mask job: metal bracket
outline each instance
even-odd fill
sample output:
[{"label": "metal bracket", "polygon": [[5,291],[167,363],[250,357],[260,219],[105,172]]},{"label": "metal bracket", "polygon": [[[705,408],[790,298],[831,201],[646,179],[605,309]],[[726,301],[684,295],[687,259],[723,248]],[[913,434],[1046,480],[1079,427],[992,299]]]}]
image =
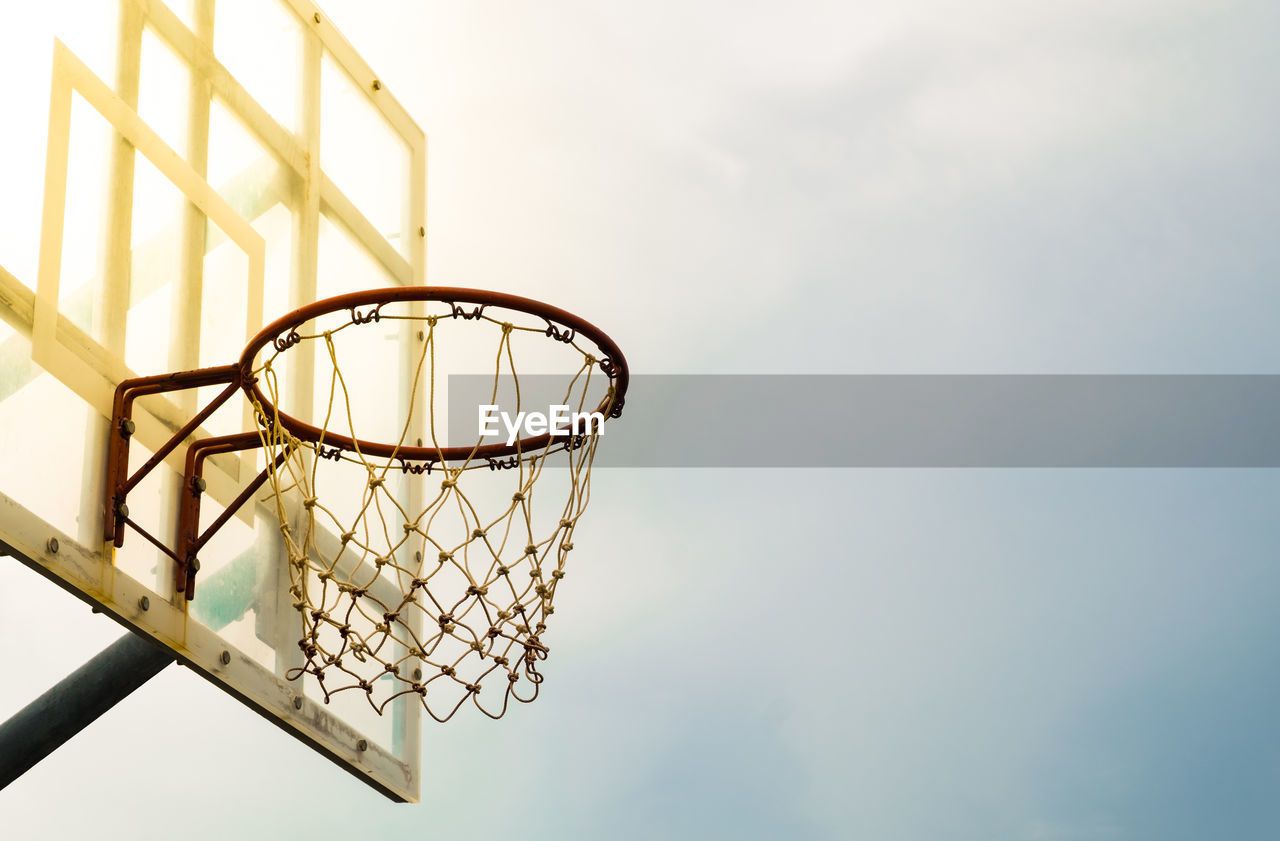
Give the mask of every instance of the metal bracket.
[{"label": "metal bracket", "polygon": [[[198,552],[205,544],[265,482],[271,470],[281,465],[289,450],[278,456],[273,467],[265,469],[228,505],[224,511],[203,533],[199,532],[200,498],[204,490],[203,463],[209,455],[261,447],[261,438],[253,432],[202,439],[191,443],[187,449],[176,537],[172,547],[130,518],[127,500],[130,492],[239,390],[247,381],[239,364],[123,380],[115,389],[110,437],[108,447],[104,501],[104,538],[118,548],[123,546],[126,525],[132,528],[175,562],[175,590],[194,600],[195,573],[199,570]],[[227,386],[169,439],[150,459],[131,474],[128,470],[130,441],[135,428],[132,415],[134,401],[142,396],[222,384]]]}]

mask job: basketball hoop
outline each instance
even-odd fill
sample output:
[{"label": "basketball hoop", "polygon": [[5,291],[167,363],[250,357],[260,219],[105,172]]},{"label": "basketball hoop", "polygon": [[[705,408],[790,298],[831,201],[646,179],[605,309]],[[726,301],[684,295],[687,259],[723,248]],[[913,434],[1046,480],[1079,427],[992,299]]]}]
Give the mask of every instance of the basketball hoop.
[{"label": "basketball hoop", "polygon": [[[532,700],[542,679],[536,665],[548,653],[542,637],[578,521],[589,499],[589,475],[604,420],[620,417],[628,382],[627,362],[609,336],[571,313],[530,299],[487,291],[456,288],[396,287],[341,295],[298,308],[257,333],[234,365],[126,380],[116,388],[108,456],[103,536],[119,548],[128,525],[174,560],[176,592],[193,600],[201,549],[266,484],[290,566],[292,604],[300,619],[299,658],[286,677],[313,676],[327,701],[338,692],[362,693],[380,714],[395,697],[416,692],[433,718],[447,720],[469,699],[492,718],[504,714],[510,698]],[[579,429],[554,429],[498,442],[445,446],[436,440],[436,350],[448,329],[465,322],[490,330],[497,347],[494,394],[506,366],[520,398],[512,337],[539,333],[578,358],[564,391],[565,401],[600,417],[600,424]],[[390,440],[361,436],[340,360],[343,344],[351,334],[378,323],[408,327],[422,347],[414,366],[397,438]],[[216,385],[225,387],[133,474],[127,471],[133,404],[144,395]],[[176,541],[171,547],[130,517],[126,498],[141,480],[184,442],[186,453]],[[282,408],[280,377],[291,353],[308,343],[325,355],[333,371],[324,419],[317,426]],[[201,531],[204,461],[218,453],[262,448],[266,467]],[[185,442],[239,390],[253,409],[258,430]],[[545,494],[547,467],[566,467],[567,490],[548,520],[534,505],[535,483]],[[495,510],[486,513],[475,470],[489,477],[511,477]],[[496,672],[506,675],[496,703],[480,703],[481,681]],[[410,511],[405,500],[409,481],[437,487]],[[324,481],[355,502],[347,508],[325,502]],[[589,388],[600,385],[603,374],[603,397],[589,404]],[[415,425],[427,427],[429,442],[410,434]],[[414,414],[426,396],[425,417]]]}]

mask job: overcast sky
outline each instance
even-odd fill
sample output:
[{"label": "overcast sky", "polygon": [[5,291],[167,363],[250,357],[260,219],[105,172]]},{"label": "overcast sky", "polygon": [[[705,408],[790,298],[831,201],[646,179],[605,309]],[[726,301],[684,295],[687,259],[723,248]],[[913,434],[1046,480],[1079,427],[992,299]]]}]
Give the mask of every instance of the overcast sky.
[{"label": "overcast sky", "polygon": [[[1280,476],[1264,470],[599,470],[555,620],[543,697],[495,724],[476,715],[425,728],[422,805],[393,806],[188,672],[172,667],[0,795],[12,838],[370,838],[397,835],[467,839],[1179,839],[1276,837],[1280,780],[1280,645],[1275,630]],[[797,2],[325,2],[324,8],[429,135],[429,283],[499,288],[572,308],[612,334],[638,373],[1277,373],[1277,178],[1280,5],[1200,0]],[[117,629],[26,569],[0,563],[0,654],[7,663],[0,714],[16,709],[105,645]],[[665,422],[660,407],[628,406],[625,424]]]}]

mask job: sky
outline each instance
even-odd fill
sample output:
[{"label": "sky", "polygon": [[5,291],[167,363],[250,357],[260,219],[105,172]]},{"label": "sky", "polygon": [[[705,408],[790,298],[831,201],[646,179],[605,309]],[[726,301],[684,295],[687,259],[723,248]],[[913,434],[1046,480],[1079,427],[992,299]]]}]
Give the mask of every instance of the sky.
[{"label": "sky", "polygon": [[[1280,577],[1275,470],[763,470],[739,469],[600,469],[558,610],[542,698],[495,723],[476,715],[425,728],[422,804],[392,805],[187,671],[171,667],[0,795],[12,837],[227,838],[412,836],[649,839],[719,838],[1101,840],[1275,837],[1280,738],[1272,722],[1280,692],[1273,599]],[[605,328],[641,374],[1276,373],[1276,190],[1280,124],[1274,116],[1280,10],[1263,2],[948,2],[460,3],[327,0],[322,6],[428,134],[428,282],[494,288],[551,300]],[[15,710],[117,636],[117,627],[17,564],[0,562],[0,715]],[[656,407],[630,405],[618,425],[675,422]],[[1,239],[0,264],[18,273],[32,246]],[[24,140],[4,139],[13,157],[31,154]],[[798,440],[811,407],[796,407]]]}]

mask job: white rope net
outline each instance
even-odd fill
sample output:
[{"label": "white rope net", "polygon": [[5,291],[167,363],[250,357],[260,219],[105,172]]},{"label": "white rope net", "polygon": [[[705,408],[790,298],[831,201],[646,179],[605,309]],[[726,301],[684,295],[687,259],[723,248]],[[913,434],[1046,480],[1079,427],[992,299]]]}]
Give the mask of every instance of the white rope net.
[{"label": "white rope net", "polygon": [[[475,455],[445,464],[443,459],[409,462],[398,451],[416,443],[413,430],[425,428],[431,446],[439,453],[437,351],[454,328],[486,331],[495,360],[492,402],[497,403],[499,383],[514,384],[518,412],[521,397],[512,339],[541,333],[578,360],[563,392],[563,404],[589,413],[588,391],[606,394],[606,415],[615,395],[608,361],[570,330],[489,316],[483,307],[464,313],[457,305],[431,303],[443,313],[395,314],[380,306],[330,329],[293,333],[263,355],[254,373],[273,405],[256,407],[267,464],[277,464],[268,477],[290,566],[290,596],[299,621],[298,659],[285,674],[290,681],[312,676],[326,704],[337,695],[362,695],[380,715],[395,698],[416,693],[430,716],[443,722],[469,701],[491,718],[503,716],[511,700],[533,701],[543,678],[537,666],[549,653],[543,638],[573,545],[573,531],[590,498],[590,475],[602,424],[582,423],[574,435],[497,460]],[[408,328],[422,346],[409,371],[408,409],[398,425],[397,454],[386,459],[334,446],[325,438],[334,432],[359,440],[361,399],[338,363],[347,336],[373,322]],[[329,368],[328,387],[317,389],[316,418],[324,433],[315,443],[295,438],[279,421],[282,361],[290,347],[313,342],[318,369]]]}]

